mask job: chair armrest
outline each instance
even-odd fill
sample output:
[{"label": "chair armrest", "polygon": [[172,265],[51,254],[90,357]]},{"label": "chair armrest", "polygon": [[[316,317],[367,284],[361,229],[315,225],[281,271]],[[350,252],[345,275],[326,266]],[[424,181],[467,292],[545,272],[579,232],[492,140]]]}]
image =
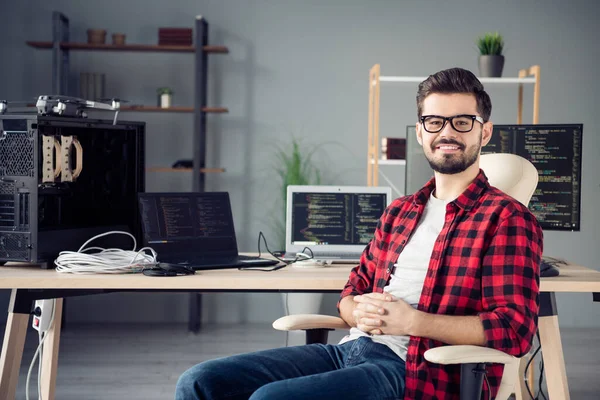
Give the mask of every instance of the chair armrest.
[{"label": "chair armrest", "polygon": [[496,363],[508,365],[518,364],[519,359],[503,352],[498,350],[480,346],[468,345],[453,345],[451,346],[443,346],[427,350],[424,354],[426,360],[436,363],[445,365],[452,364],[477,363]]},{"label": "chair armrest", "polygon": [[519,377],[518,371],[520,359],[498,350],[485,347],[470,345],[453,345],[439,347],[428,350],[424,353],[425,359],[431,362],[441,364],[493,363],[504,364],[504,369],[498,393],[497,392],[496,399],[508,399],[509,395],[513,393],[515,385]]},{"label": "chair armrest", "polygon": [[272,323],[273,328],[284,331],[302,330],[319,329],[348,329],[350,328],[341,318],[327,315],[309,314],[299,314],[295,315],[283,316]]}]

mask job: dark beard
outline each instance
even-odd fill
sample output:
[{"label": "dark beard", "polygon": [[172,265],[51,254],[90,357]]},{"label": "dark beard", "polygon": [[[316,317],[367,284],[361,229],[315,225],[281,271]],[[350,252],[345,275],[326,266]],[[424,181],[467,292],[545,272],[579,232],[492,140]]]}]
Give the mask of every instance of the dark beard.
[{"label": "dark beard", "polygon": [[[449,175],[460,173],[464,171],[472,165],[474,164],[478,157],[481,147],[481,142],[482,138],[480,133],[479,142],[464,150],[464,157],[457,158],[452,155],[445,155],[443,161],[439,162],[435,161],[432,157],[428,157],[427,153],[425,154],[431,168],[436,172]],[[459,146],[462,150],[464,146],[452,140],[445,140],[443,139],[432,145],[432,152],[435,151],[435,147],[441,144],[450,144]]]}]

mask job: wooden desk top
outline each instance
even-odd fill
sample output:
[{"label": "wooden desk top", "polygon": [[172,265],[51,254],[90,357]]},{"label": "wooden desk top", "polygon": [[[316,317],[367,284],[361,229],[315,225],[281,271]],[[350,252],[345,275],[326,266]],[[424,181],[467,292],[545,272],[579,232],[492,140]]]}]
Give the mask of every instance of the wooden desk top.
[{"label": "wooden desk top", "polygon": [[64,273],[59,273],[54,270],[42,269],[38,266],[25,265],[17,266],[13,265],[0,267],[0,288],[13,289],[124,289],[205,290],[240,290],[259,291],[282,290],[333,291],[337,292],[341,291],[347,281],[352,265],[338,265],[321,268],[302,268],[290,266],[271,272],[231,269],[213,270],[197,272],[193,275],[173,277],[155,277],[145,276],[140,273],[132,274],[106,274],[80,275]]},{"label": "wooden desk top", "polygon": [[[59,273],[54,270],[42,269],[38,266],[12,264],[0,268],[0,289],[148,289],[171,290],[232,290],[265,291],[277,290],[282,291],[327,291],[340,292],[347,281],[352,265],[339,264],[322,268],[302,268],[291,266],[273,272],[251,271],[242,271],[235,269],[214,270],[198,272],[192,276],[168,277],[151,277],[140,274],[113,274],[79,275]],[[581,266],[569,264],[561,267],[561,276],[541,279],[541,290],[547,292],[600,292],[600,272]]]}]

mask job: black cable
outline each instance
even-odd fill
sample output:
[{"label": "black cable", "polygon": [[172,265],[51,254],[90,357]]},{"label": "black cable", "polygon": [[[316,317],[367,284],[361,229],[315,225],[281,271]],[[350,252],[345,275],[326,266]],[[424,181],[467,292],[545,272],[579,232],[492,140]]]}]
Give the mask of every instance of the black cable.
[{"label": "black cable", "polygon": [[487,377],[487,373],[485,371],[484,373],[484,378],[487,386],[488,392],[488,399],[491,400],[491,388]]},{"label": "black cable", "polygon": [[[527,372],[530,365],[541,348],[541,343],[540,343],[530,359],[527,364],[524,373],[524,377],[528,376],[527,375]],[[527,382],[525,386],[526,386],[528,393],[530,396],[532,400],[537,400],[537,397],[534,397],[530,389],[530,383],[533,390],[534,386],[534,383],[532,382]]]},{"label": "black cable", "polygon": [[[313,259],[314,255],[312,251],[309,247],[304,247],[300,253],[296,253],[296,257],[292,260],[285,260],[279,256],[283,253],[281,252],[273,252],[269,249],[268,244],[266,238],[260,230],[258,238],[258,257],[261,257],[261,237],[263,241],[266,249],[269,254],[283,264],[272,267],[241,267],[237,269],[242,270],[252,270],[268,272],[275,271],[283,268],[298,261],[305,260]],[[308,250],[309,254],[305,253],[305,250]],[[303,257],[300,257],[299,254],[303,254]]]},{"label": "black cable", "polygon": [[[543,397],[546,400],[548,400],[543,391],[542,386],[544,374],[543,375],[544,369],[544,362],[543,357],[542,355],[540,362],[540,369],[539,388],[539,392]],[[538,330],[537,335],[538,340],[540,343],[540,349],[541,347],[541,341],[539,332]]]}]

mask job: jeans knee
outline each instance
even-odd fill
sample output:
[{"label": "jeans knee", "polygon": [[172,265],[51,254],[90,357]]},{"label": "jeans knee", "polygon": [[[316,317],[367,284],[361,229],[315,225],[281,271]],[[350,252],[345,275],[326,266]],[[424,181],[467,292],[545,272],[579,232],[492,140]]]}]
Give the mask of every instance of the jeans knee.
[{"label": "jeans knee", "polygon": [[185,371],[179,378],[176,387],[176,400],[192,400],[211,399],[216,389],[220,387],[219,376],[211,366],[212,362],[208,361],[197,365]]},{"label": "jeans knee", "polygon": [[284,393],[283,382],[279,381],[280,382],[273,382],[265,385],[256,390],[250,397],[248,400],[280,400],[288,399],[291,397]]}]

